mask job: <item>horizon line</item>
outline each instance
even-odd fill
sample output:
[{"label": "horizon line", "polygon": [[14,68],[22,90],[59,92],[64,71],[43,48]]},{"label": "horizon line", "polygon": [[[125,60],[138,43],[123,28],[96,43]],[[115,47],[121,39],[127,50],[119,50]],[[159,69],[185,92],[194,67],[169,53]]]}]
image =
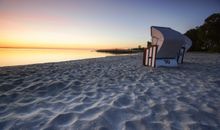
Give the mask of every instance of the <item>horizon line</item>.
[{"label": "horizon line", "polygon": [[1,47],[0,45],[0,48],[11,49],[57,49],[70,50],[97,50],[94,48],[67,48],[63,47],[65,48],[59,47]]},{"label": "horizon line", "polygon": [[[63,47],[65,48],[59,47],[9,47],[5,46],[7,47],[1,47],[0,45],[0,50],[1,48],[8,49],[50,49],[65,50],[98,50],[102,49],[100,50],[111,49],[125,49],[125,48],[67,48]],[[126,50],[127,49],[129,48],[126,48]]]}]

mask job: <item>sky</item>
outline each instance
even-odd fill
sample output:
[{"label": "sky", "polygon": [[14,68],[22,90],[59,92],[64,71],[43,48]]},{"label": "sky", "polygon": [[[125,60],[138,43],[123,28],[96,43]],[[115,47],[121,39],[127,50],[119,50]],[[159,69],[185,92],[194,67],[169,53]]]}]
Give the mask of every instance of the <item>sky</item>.
[{"label": "sky", "polygon": [[104,48],[129,48],[136,47],[139,45],[145,46],[147,41],[151,41],[150,30],[150,26],[161,26],[170,27],[184,34],[188,29],[193,28],[202,24],[205,18],[214,13],[220,13],[220,0],[0,0],[0,47],[28,47],[51,48],[93,48],[97,49]]}]

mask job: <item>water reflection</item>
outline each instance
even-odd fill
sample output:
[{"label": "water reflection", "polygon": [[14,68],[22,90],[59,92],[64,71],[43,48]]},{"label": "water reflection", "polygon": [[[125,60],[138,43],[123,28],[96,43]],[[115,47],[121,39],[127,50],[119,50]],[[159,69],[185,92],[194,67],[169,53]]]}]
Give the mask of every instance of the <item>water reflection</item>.
[{"label": "water reflection", "polygon": [[81,59],[92,58],[110,56],[111,54],[104,53],[100,53],[90,50],[80,50],[62,49],[16,49],[0,48],[0,66],[5,66],[22,65],[40,63],[54,62],[63,61],[74,60]]}]

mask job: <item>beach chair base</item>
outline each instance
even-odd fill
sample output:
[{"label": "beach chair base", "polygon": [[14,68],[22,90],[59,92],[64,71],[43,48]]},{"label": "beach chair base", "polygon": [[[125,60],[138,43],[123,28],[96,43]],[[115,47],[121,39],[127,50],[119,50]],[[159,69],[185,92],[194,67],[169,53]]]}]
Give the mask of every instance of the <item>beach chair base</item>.
[{"label": "beach chair base", "polygon": [[[143,65],[151,67],[157,67],[161,66],[168,67],[176,67],[178,65],[177,60],[177,58],[156,58],[157,50],[157,45],[152,45],[150,46],[144,50],[143,61]],[[181,57],[180,59],[182,60]]]},{"label": "beach chair base", "polygon": [[170,67],[175,67],[179,64],[177,64],[177,60],[175,59],[156,59],[156,66],[154,67],[161,67],[159,66]]}]

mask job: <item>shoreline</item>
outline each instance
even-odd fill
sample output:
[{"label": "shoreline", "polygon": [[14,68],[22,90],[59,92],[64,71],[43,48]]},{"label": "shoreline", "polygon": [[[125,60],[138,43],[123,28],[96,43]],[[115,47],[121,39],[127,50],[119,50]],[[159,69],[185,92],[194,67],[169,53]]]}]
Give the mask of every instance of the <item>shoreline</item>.
[{"label": "shoreline", "polygon": [[[81,61],[86,60],[101,59],[111,57],[121,57],[135,55],[140,55],[142,58],[143,54],[142,52],[139,52],[137,53],[121,54],[109,56],[99,57],[92,58],[78,59],[74,60],[60,61],[51,62],[41,63],[28,64],[20,65],[3,66],[0,66],[0,70],[1,68],[16,67],[29,66],[36,65],[51,64],[56,64],[68,62]],[[194,54],[206,54],[204,55],[208,54],[209,56],[209,54],[213,55],[211,54],[216,55],[220,55],[220,53],[206,52],[189,52],[187,53]]]},{"label": "shoreline", "polygon": [[123,56],[121,57],[125,56],[134,55],[139,55],[137,53],[134,53],[130,54],[117,54],[119,55],[115,54],[117,55],[107,56],[101,57],[87,58],[73,60],[61,61],[50,62],[42,63],[27,64],[22,65],[18,65],[4,66],[0,66],[0,70],[1,68],[14,67],[29,66],[33,65],[37,65],[50,64],[56,64],[68,62],[80,61],[84,60],[88,60],[99,59],[111,57],[119,57]]},{"label": "shoreline", "polygon": [[111,56],[99,58],[88,59],[29,65],[15,66],[0,68],[0,128],[5,129],[74,129],[85,130],[89,129],[94,130],[133,130],[150,129],[148,130],[179,129],[220,129],[220,117],[219,113],[220,101],[220,67],[220,54],[188,53],[185,58],[185,63],[174,68],[150,68],[142,65],[142,54],[129,55],[123,56]]}]

